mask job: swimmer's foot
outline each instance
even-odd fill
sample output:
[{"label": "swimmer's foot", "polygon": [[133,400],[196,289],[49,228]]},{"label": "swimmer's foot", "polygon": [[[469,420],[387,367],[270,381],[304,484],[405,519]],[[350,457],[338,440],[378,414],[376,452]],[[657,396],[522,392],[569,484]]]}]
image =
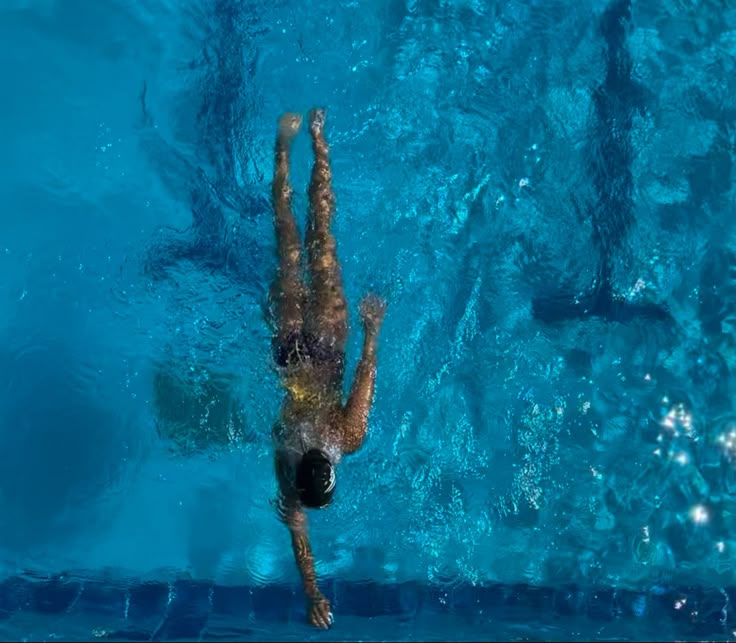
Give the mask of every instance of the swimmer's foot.
[{"label": "swimmer's foot", "polygon": [[326,117],[325,110],[321,108],[314,108],[309,113],[309,124],[310,130],[313,136],[317,137],[321,136],[323,131]]},{"label": "swimmer's foot", "polygon": [[278,134],[279,142],[286,144],[290,143],[299,131],[302,123],[302,115],[295,113],[285,113],[279,118],[278,129]]}]

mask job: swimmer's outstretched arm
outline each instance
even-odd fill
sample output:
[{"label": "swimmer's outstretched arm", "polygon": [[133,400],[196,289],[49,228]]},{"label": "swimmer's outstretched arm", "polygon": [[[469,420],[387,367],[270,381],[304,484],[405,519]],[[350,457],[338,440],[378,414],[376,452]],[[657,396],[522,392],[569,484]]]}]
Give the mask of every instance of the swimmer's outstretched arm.
[{"label": "swimmer's outstretched arm", "polygon": [[324,597],[318,588],[313,556],[309,540],[306,517],[305,513],[299,507],[293,507],[287,515],[287,523],[291,537],[294,555],[303,580],[304,590],[308,600],[308,617],[310,622],[317,627],[328,628],[332,622],[332,618],[329,601]]},{"label": "swimmer's outstretched arm", "polygon": [[361,313],[364,329],[364,340],[361,358],[358,365],[352,386],[350,396],[344,410],[343,438],[342,451],[347,454],[352,453],[361,446],[366,433],[368,416],[372,405],[374,393],[376,372],[376,357],[377,339],[384,317],[386,305],[384,301],[375,295],[369,294],[361,304]]},{"label": "swimmer's outstretched arm", "polygon": [[[332,623],[332,617],[330,603],[322,594],[318,588],[313,556],[309,539],[306,514],[301,508],[297,500],[284,494],[284,486],[282,486],[280,501],[280,513],[290,532],[293,553],[303,581],[303,586],[308,602],[308,618],[311,624],[321,628],[328,628]],[[285,481],[279,476],[280,485],[284,485]]]},{"label": "swimmer's outstretched arm", "polygon": [[307,596],[311,598],[320,594],[317,586],[313,555],[311,549],[308,533],[306,515],[299,507],[292,507],[288,512],[286,521],[290,532],[293,552],[304,583],[304,589]]}]

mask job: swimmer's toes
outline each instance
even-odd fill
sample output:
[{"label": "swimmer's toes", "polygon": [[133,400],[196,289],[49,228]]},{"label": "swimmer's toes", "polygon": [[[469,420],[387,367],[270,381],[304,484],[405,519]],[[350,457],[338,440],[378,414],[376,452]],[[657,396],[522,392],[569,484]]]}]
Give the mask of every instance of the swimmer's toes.
[{"label": "swimmer's toes", "polygon": [[309,117],[310,129],[313,135],[318,135],[322,133],[324,127],[326,116],[326,111],[322,108],[314,108],[309,113]]},{"label": "swimmer's toes", "polygon": [[290,140],[298,133],[302,123],[302,115],[295,113],[284,113],[279,120],[279,137],[283,139]]}]

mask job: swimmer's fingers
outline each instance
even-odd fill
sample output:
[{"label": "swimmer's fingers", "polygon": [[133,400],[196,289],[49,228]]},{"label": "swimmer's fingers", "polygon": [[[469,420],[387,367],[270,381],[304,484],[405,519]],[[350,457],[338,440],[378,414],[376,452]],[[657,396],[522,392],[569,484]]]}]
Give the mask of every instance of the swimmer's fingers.
[{"label": "swimmer's fingers", "polygon": [[332,623],[332,614],[330,610],[330,604],[328,600],[323,597],[319,597],[312,600],[309,607],[309,620],[312,625],[324,629],[328,629]]}]

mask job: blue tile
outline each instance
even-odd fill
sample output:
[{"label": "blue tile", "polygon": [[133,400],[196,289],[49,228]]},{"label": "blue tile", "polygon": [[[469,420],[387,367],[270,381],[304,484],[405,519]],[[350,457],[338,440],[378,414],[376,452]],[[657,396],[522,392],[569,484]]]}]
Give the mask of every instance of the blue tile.
[{"label": "blue tile", "polygon": [[641,618],[645,616],[649,609],[649,601],[647,595],[640,592],[627,591],[626,590],[618,592],[617,596],[622,615],[626,617],[634,617]]},{"label": "blue tile", "polygon": [[544,611],[550,613],[554,610],[556,594],[552,588],[542,587],[526,584],[519,584],[514,586],[510,596],[505,603],[510,604],[512,596],[515,602],[537,613]]},{"label": "blue tile", "polygon": [[214,590],[212,598],[212,609],[213,613],[227,615],[232,615],[241,617],[249,614],[252,608],[252,588],[243,586],[231,587],[216,586]]},{"label": "blue tile", "polygon": [[421,585],[417,582],[411,581],[398,585],[398,593],[399,607],[402,615],[409,616],[415,615],[421,610],[424,597]]},{"label": "blue tile", "polygon": [[29,607],[32,603],[34,584],[20,577],[12,577],[0,583],[0,615],[8,615],[13,612],[19,610]]},{"label": "blue tile", "polygon": [[208,626],[200,633],[200,640],[205,641],[258,641],[263,639],[263,633],[247,627],[221,626]]},{"label": "blue tile", "polygon": [[555,592],[550,588],[543,588],[527,584],[505,585],[500,583],[480,588],[479,593],[479,600],[475,609],[477,613],[481,612],[485,620],[491,619],[506,622],[524,622],[531,613],[536,619],[543,618],[545,614],[550,618],[554,616]]},{"label": "blue tile", "polygon": [[702,594],[699,590],[692,588],[683,588],[679,590],[674,590],[660,602],[651,601],[650,605],[654,608],[650,610],[653,616],[658,612],[666,618],[668,617],[673,622],[683,625],[692,623],[699,610],[699,604]]},{"label": "blue tile", "polygon": [[591,619],[599,621],[606,621],[613,620],[616,613],[617,605],[615,591],[610,588],[597,589],[590,592],[588,597],[587,614]]},{"label": "blue tile", "polygon": [[128,592],[129,601],[127,611],[129,619],[134,622],[141,619],[156,618],[163,618],[167,611],[170,590],[168,584],[151,582],[139,584],[131,587]]},{"label": "blue tile", "polygon": [[480,595],[479,588],[468,584],[462,584],[452,589],[450,597],[451,605],[454,610],[474,610],[478,608],[480,603]]},{"label": "blue tile", "polygon": [[401,592],[399,586],[395,584],[385,585],[376,584],[376,586],[382,590],[379,592],[381,599],[380,607],[381,611],[381,614],[394,616],[402,614]]},{"label": "blue tile", "polygon": [[125,590],[121,587],[113,586],[98,582],[88,582],[84,583],[81,594],[73,607],[74,612],[104,615],[110,617],[124,618],[125,612]]},{"label": "blue tile", "polygon": [[169,587],[167,593],[167,604],[165,612],[165,618],[153,635],[153,640],[199,640],[200,634],[206,627],[211,609],[211,602],[210,597],[213,592],[211,584],[186,581],[178,581]]},{"label": "blue tile", "polygon": [[207,615],[181,615],[167,617],[158,629],[152,635],[151,640],[158,641],[175,640],[198,641],[207,624]]},{"label": "blue tile", "polygon": [[722,589],[713,589],[703,590],[703,594],[699,599],[697,608],[698,612],[697,616],[699,621],[728,625],[734,622],[733,605],[727,595]]},{"label": "blue tile", "polygon": [[[736,609],[736,586],[731,586],[733,587],[728,587],[722,588],[728,597],[730,605]],[[733,615],[736,616],[736,613]]]},{"label": "blue tile", "polygon": [[206,616],[211,612],[212,606],[210,597],[214,592],[211,584],[187,582],[177,582],[173,586],[172,600],[168,606],[167,615],[174,617],[183,616]]},{"label": "blue tile", "polygon": [[721,623],[725,624],[727,617],[727,596],[718,589],[705,589],[700,592],[695,605],[695,609],[696,613],[693,618],[699,622]]},{"label": "blue tile", "polygon": [[453,608],[456,612],[460,612],[464,610],[477,611],[482,610],[485,615],[489,618],[495,618],[494,615],[503,613],[506,608],[506,601],[508,597],[497,584],[491,585],[477,586],[468,591],[460,588],[456,588],[453,604]]},{"label": "blue tile", "polygon": [[362,617],[369,617],[379,615],[383,613],[384,597],[384,587],[373,583],[351,583],[349,587],[342,590],[340,606],[342,611],[349,614]]},{"label": "blue tile", "polygon": [[[320,579],[319,583],[320,591],[335,605],[339,604],[340,591],[339,587],[339,583],[333,576],[325,579]],[[301,587],[296,587],[294,593],[296,598],[301,591]]]},{"label": "blue tile", "polygon": [[80,595],[82,588],[81,582],[67,582],[59,580],[53,580],[45,582],[35,583],[33,589],[33,596],[32,601],[34,610],[41,613],[53,614],[63,612],[69,608],[72,604]]},{"label": "blue tile", "polygon": [[152,641],[153,632],[141,629],[131,628],[129,629],[125,629],[108,632],[104,640],[119,641]]},{"label": "blue tile", "polygon": [[585,609],[586,597],[583,591],[576,587],[560,588],[555,594],[554,601],[554,609],[557,614],[564,616],[578,615],[583,613]]},{"label": "blue tile", "polygon": [[273,586],[253,588],[251,600],[252,608],[256,619],[261,620],[275,620],[279,622],[286,622],[290,620],[292,613],[298,609],[297,604],[299,604],[303,611],[305,603],[303,599],[298,600],[292,587],[280,586]]},{"label": "blue tile", "polygon": [[432,585],[422,587],[424,596],[423,607],[424,611],[439,613],[446,613],[451,607],[450,599],[451,593],[451,589],[445,586],[432,584]]},{"label": "blue tile", "polygon": [[478,587],[476,591],[478,598],[479,604],[483,607],[484,611],[491,613],[495,612],[502,613],[511,593],[509,586],[498,584],[492,584]]}]

